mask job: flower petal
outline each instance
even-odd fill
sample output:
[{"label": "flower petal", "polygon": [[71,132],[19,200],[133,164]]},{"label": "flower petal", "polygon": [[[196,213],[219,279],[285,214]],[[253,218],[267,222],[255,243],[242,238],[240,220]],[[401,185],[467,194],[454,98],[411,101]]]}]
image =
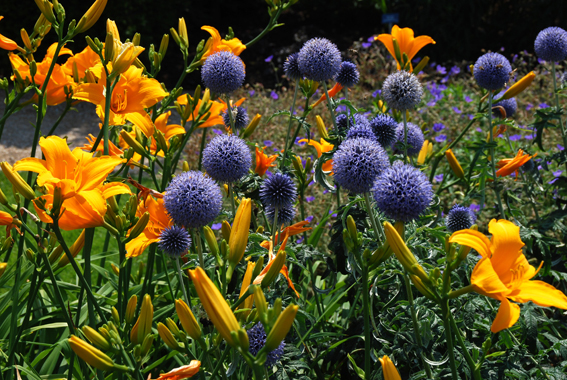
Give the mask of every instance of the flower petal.
[{"label": "flower petal", "polygon": [[476,292],[492,298],[498,298],[495,295],[508,293],[508,289],[500,279],[495,271],[489,258],[485,257],[480,260],[476,265],[471,275],[471,282]]},{"label": "flower petal", "polygon": [[[28,171],[35,172],[40,174],[46,171],[49,171],[49,168],[47,166],[47,161],[39,159],[30,157],[31,158],[25,158],[16,162],[13,167],[15,171]],[[39,185],[42,186],[42,184]]]},{"label": "flower petal", "polygon": [[520,307],[516,304],[510,303],[505,297],[501,297],[501,304],[497,314],[492,324],[491,329],[492,333],[496,333],[502,330],[509,328],[515,324],[518,320],[520,315]]},{"label": "flower petal", "polygon": [[154,243],[159,241],[159,237],[151,238],[147,235],[145,231],[138,236],[127,243],[126,244],[126,257],[128,258],[137,257],[141,255],[148,246]]},{"label": "flower petal", "polygon": [[107,199],[113,196],[121,194],[128,194],[132,195],[132,193],[128,185],[124,183],[116,182],[111,182],[104,185],[103,184],[102,191],[104,199]]},{"label": "flower petal", "polygon": [[567,309],[567,296],[562,292],[551,285],[541,281],[526,281],[517,289],[508,295],[507,297],[517,302],[523,303],[531,301],[540,306],[544,307],[548,307],[552,306],[563,309]]},{"label": "flower petal", "polygon": [[490,258],[492,255],[492,245],[488,238],[483,234],[477,231],[469,229],[461,230],[453,233],[449,239],[449,243],[455,243],[469,247],[474,249],[484,258]]},{"label": "flower petal", "polygon": [[40,147],[46,158],[46,165],[54,177],[62,179],[74,179],[74,172],[76,165],[76,159],[71,152],[67,144],[67,141],[57,136],[50,136],[46,138],[42,137],[39,142]]},{"label": "flower petal", "polygon": [[[503,219],[496,221],[494,218],[489,224],[488,230],[492,235],[491,239],[493,256],[492,257],[492,264],[495,270],[501,277],[510,273],[510,268],[517,268],[514,265],[520,258],[522,254],[521,249],[524,245],[520,238],[519,231],[519,227],[509,221]],[[507,284],[507,279],[502,281]]]},{"label": "flower petal", "polygon": [[126,162],[126,160],[118,157],[105,156],[98,158],[93,158],[87,162],[82,169],[82,174],[80,182],[80,189],[85,190],[91,190],[100,186],[105,181],[107,176],[112,172],[117,165]]},{"label": "flower petal", "polygon": [[418,51],[422,49],[425,45],[430,44],[434,44],[436,43],[431,37],[427,36],[423,35],[425,36],[419,36],[414,39],[411,48],[405,53],[408,55],[408,59],[411,61]]},{"label": "flower petal", "polygon": [[146,137],[150,137],[153,136],[154,130],[154,125],[151,119],[147,113],[134,112],[126,114],[126,119],[131,122],[143,132]]}]

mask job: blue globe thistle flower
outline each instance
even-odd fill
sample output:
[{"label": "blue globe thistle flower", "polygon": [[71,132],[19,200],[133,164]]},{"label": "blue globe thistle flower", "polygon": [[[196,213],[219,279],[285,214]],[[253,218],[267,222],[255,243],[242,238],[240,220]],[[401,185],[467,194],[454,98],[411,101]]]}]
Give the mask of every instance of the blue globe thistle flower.
[{"label": "blue globe thistle flower", "polygon": [[355,194],[364,193],[370,191],[376,177],[389,167],[389,159],[384,149],[373,140],[362,138],[356,138],[343,141],[333,156],[333,169],[335,182],[340,186]]},{"label": "blue globe thistle flower", "polygon": [[252,160],[251,151],[244,141],[235,135],[219,135],[212,139],[202,153],[202,161],[203,167],[212,178],[220,182],[231,183],[238,180],[248,173]]},{"label": "blue globe thistle flower", "polygon": [[413,109],[418,105],[422,98],[423,94],[423,89],[418,79],[415,75],[404,70],[400,70],[389,75],[383,83],[382,91],[382,95],[387,104],[394,109],[402,111]]},{"label": "blue globe thistle flower", "polygon": [[524,173],[531,172],[537,169],[533,158],[524,163],[520,168]]},{"label": "blue globe thistle flower", "polygon": [[354,125],[359,125],[370,126],[368,119],[364,115],[360,114],[351,114],[349,115],[345,114],[341,114],[336,117],[336,121],[337,127],[340,131],[344,131],[350,129],[353,125],[352,117],[354,119]]},{"label": "blue globe thistle flower", "polygon": [[[292,204],[288,206],[282,207],[278,209],[278,217],[277,215],[278,222],[278,226],[289,224],[293,221],[296,213],[295,209]],[[266,216],[270,224],[272,225],[274,221],[275,208],[269,205],[265,209]]]},{"label": "blue globe thistle flower", "polygon": [[[423,133],[419,127],[415,123],[407,122],[407,153],[411,156],[419,154],[424,142],[424,137]],[[399,123],[396,129],[396,137],[395,141],[393,145],[394,150],[397,152],[396,145],[399,143],[403,144],[405,140],[404,131],[404,123]]]},{"label": "blue globe thistle flower", "polygon": [[302,75],[300,70],[298,61],[299,53],[294,53],[290,55],[289,55],[284,63],[283,68],[285,74],[289,79],[293,80],[297,80],[302,78]]},{"label": "blue globe thistle flower", "polygon": [[455,204],[449,212],[445,220],[446,225],[448,230],[453,233],[460,230],[468,229],[474,224],[476,220],[476,216],[473,211],[466,207]]},{"label": "blue globe thistle flower", "polygon": [[295,201],[297,194],[296,186],[290,177],[281,173],[276,173],[264,180],[264,182],[260,188],[260,198],[266,207],[276,207],[279,209],[290,206]]},{"label": "blue globe thistle flower", "polygon": [[204,226],[213,221],[219,214],[222,208],[222,196],[220,188],[212,178],[205,176],[202,172],[194,171],[188,171],[180,174],[173,179],[166,189],[164,197],[164,205],[166,210],[173,220],[175,224],[183,226],[187,228],[199,228]]},{"label": "blue globe thistle flower", "polygon": [[169,227],[161,231],[159,238],[159,247],[161,250],[174,257],[179,257],[183,253],[190,247],[191,241],[190,235],[186,229],[178,226],[174,225]]},{"label": "blue globe thistle flower", "polygon": [[201,71],[203,84],[216,94],[227,94],[236,90],[242,86],[245,78],[245,69],[244,64],[240,58],[230,51],[220,51],[209,56],[206,60]]},{"label": "blue globe thistle flower", "polygon": [[478,58],[478,59],[474,65],[473,71],[475,79],[478,85],[488,90],[496,90],[502,88],[509,80],[512,69],[508,60],[502,55],[498,53],[487,53]]},{"label": "blue globe thistle flower", "polygon": [[335,80],[344,87],[348,88],[352,87],[358,83],[360,75],[358,70],[355,64],[351,62],[345,61],[341,63],[339,71],[336,76]]},{"label": "blue globe thistle flower", "polygon": [[[249,351],[252,355],[256,356],[259,351],[263,348],[266,342],[267,335],[261,322],[250,329],[247,332],[250,344]],[[285,343],[283,340],[280,345],[274,350],[268,353],[266,363],[265,361],[265,366],[270,367],[274,365],[279,361],[283,354]]]},{"label": "blue globe thistle flower", "polygon": [[314,38],[307,41],[300,50],[298,57],[298,65],[301,73],[308,79],[321,82],[333,78],[339,71],[341,63],[341,55],[335,44],[324,38]]},{"label": "blue globe thistle flower", "polygon": [[567,33],[564,29],[557,27],[549,27],[539,32],[539,33],[535,40],[534,47],[536,55],[543,60],[551,62],[556,62],[564,60],[567,56]]},{"label": "blue globe thistle flower", "polygon": [[417,219],[430,204],[433,198],[433,193],[432,186],[424,173],[410,165],[397,161],[389,168],[384,171],[376,180],[372,189],[377,208],[381,211],[388,217],[398,221],[406,222]]},{"label": "blue globe thistle flower", "polygon": [[378,141],[384,148],[392,146],[396,138],[397,123],[391,116],[384,114],[379,114],[374,118],[370,120],[370,125]]},{"label": "blue globe thistle flower", "polygon": [[363,124],[356,124],[350,128],[347,132],[346,137],[346,139],[359,138],[364,138],[369,139],[375,141],[377,141],[376,137],[372,129],[369,125]]},{"label": "blue globe thistle flower", "polygon": [[[233,120],[235,125],[234,126],[235,130],[239,130],[244,128],[248,126],[249,121],[249,117],[246,109],[240,106],[232,107],[232,112]],[[228,107],[227,110],[224,112],[222,114],[224,124],[226,127],[230,127],[230,116],[228,113]]]},{"label": "blue globe thistle flower", "polygon": [[[494,106],[499,106],[503,107],[506,114],[505,117],[509,118],[510,117],[516,113],[517,109],[517,103],[516,98],[509,98],[511,99],[500,100],[496,99],[494,103]],[[505,116],[501,114],[500,110],[493,112],[497,117],[503,117]],[[505,91],[503,91],[497,96],[499,97],[503,96]]]}]

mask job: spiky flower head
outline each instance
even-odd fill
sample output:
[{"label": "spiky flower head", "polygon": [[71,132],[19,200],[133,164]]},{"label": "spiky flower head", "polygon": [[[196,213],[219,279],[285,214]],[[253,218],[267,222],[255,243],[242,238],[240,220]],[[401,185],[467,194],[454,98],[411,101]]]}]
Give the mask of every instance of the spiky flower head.
[{"label": "spiky flower head", "polygon": [[[506,117],[508,118],[515,114],[517,110],[517,102],[515,97],[507,99],[501,100],[496,99],[494,103],[494,106],[499,106],[503,107],[506,114],[505,118]],[[503,116],[500,111],[495,111],[494,114],[498,117],[503,117]],[[501,97],[504,93],[504,91],[503,91],[497,96]]]},{"label": "spiky flower head", "polygon": [[[345,114],[341,114],[336,117],[336,121],[337,127],[340,131],[345,131],[351,128],[353,125],[361,125],[370,126],[368,119],[362,114],[351,114],[349,115]],[[353,117],[354,119],[354,124],[353,123]]]},{"label": "spiky flower head", "polygon": [[[249,351],[252,355],[256,356],[259,351],[263,348],[266,342],[267,335],[261,322],[250,329],[247,332],[250,344]],[[285,345],[283,340],[280,345],[274,350],[268,353],[266,363],[265,361],[265,366],[270,367],[274,365],[279,361],[282,356]]]},{"label": "spiky flower head", "polygon": [[[277,215],[278,222],[278,226],[281,226],[283,224],[290,224],[294,218],[296,213],[295,209],[292,204],[288,206],[282,207],[278,209],[278,217]],[[275,211],[274,207],[268,205],[265,210],[268,221],[272,225],[274,221]]]},{"label": "spiky flower head", "polygon": [[370,125],[378,141],[384,148],[392,146],[392,145],[396,138],[396,131],[398,123],[391,116],[384,114],[380,114],[369,121]]},{"label": "spiky flower head", "polygon": [[203,84],[216,94],[229,94],[241,87],[245,78],[245,69],[243,61],[231,51],[220,51],[209,56],[206,60],[201,71]]},{"label": "spiky flower head", "polygon": [[551,62],[558,62],[567,58],[567,32],[563,29],[559,27],[549,27],[539,32],[539,33],[535,40],[534,47],[536,55],[543,60]]},{"label": "spiky flower head", "polygon": [[376,177],[389,167],[389,159],[384,149],[373,140],[362,138],[356,138],[343,141],[333,156],[333,167],[335,182],[340,186],[355,194],[358,194],[370,191]]},{"label": "spiky flower head", "polygon": [[165,192],[164,199],[164,205],[166,210],[173,220],[175,224],[189,228],[199,228],[204,226],[213,221],[219,214],[222,208],[222,196],[220,188],[213,179],[197,171],[188,171],[177,175],[170,183]]},{"label": "spiky flower head", "polygon": [[404,70],[400,70],[389,75],[383,83],[382,94],[386,102],[391,108],[402,111],[413,109],[418,105],[422,98],[423,94],[423,89],[417,77],[413,74]]},{"label": "spiky flower head", "polygon": [[408,222],[417,219],[430,204],[433,198],[433,193],[432,186],[425,174],[418,169],[408,164],[404,164],[400,161],[396,161],[392,166],[384,171],[376,180],[372,189],[377,208],[381,211],[388,217],[398,221]]},{"label": "spiky flower head", "polygon": [[346,135],[346,139],[359,138],[364,138],[369,139],[375,141],[377,141],[376,137],[372,129],[369,125],[365,124],[356,124],[349,129],[348,130]]},{"label": "spiky flower head", "polygon": [[260,189],[260,197],[264,205],[280,209],[284,207],[288,207],[295,201],[297,194],[296,185],[290,177],[284,174],[278,172],[267,178],[261,186]]},{"label": "spiky flower head", "polygon": [[183,253],[189,249],[191,243],[191,239],[188,232],[185,228],[180,227],[176,225],[173,225],[161,231],[159,238],[159,247],[161,250],[174,257],[179,257]]},{"label": "spiky flower head", "polygon": [[285,74],[289,79],[293,80],[297,80],[302,78],[302,75],[300,70],[298,61],[299,53],[294,53],[290,55],[289,55],[284,63],[283,68]]},{"label": "spiky flower head", "polygon": [[469,208],[455,204],[449,212],[445,220],[446,225],[448,230],[452,233],[461,230],[468,229],[474,224],[476,220],[476,216],[473,211]]},{"label": "spiky flower head", "polygon": [[[424,142],[424,136],[419,126],[413,123],[409,122],[407,124],[407,153],[411,156],[419,154]],[[396,129],[396,137],[393,147],[397,152],[396,145],[405,143],[404,127],[404,123],[399,123]]]},{"label": "spiky flower head", "polygon": [[337,74],[335,78],[336,82],[337,82],[344,87],[348,88],[352,87],[358,83],[360,75],[358,70],[355,64],[351,62],[347,61],[343,61],[340,66],[339,72]]},{"label": "spiky flower head", "polygon": [[475,79],[478,85],[488,90],[496,90],[502,88],[509,80],[512,69],[509,61],[502,55],[498,53],[486,53],[477,59],[476,63],[474,65],[473,71]]},{"label": "spiky flower head", "polygon": [[219,135],[212,139],[202,153],[202,161],[203,167],[212,178],[220,182],[229,183],[235,182],[247,174],[252,162],[252,156],[249,148],[243,140],[234,135]]},{"label": "spiky flower head", "polygon": [[[237,105],[236,107],[232,107],[232,116],[234,123],[234,130],[240,130],[248,126],[249,121],[249,117],[246,109]],[[226,127],[230,127],[230,116],[228,113],[228,108],[223,114],[222,112],[223,122]]]},{"label": "spiky flower head", "polygon": [[312,38],[305,43],[301,49],[298,56],[298,65],[301,73],[308,79],[316,81],[324,81],[333,78],[339,71],[341,63],[341,55],[335,44],[324,38]]}]

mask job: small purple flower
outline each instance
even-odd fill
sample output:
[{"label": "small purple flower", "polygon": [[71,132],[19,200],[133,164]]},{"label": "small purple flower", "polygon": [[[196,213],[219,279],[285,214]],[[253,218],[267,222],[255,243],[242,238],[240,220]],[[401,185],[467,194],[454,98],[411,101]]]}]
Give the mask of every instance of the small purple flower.
[{"label": "small purple flower", "polygon": [[558,144],[557,143],[557,147],[559,151],[563,151],[564,149],[564,147],[562,145]]},{"label": "small purple flower", "polygon": [[562,170],[558,170],[551,173],[557,178],[555,178],[552,180],[548,182],[548,184],[552,184],[557,181],[559,176],[562,174]]},{"label": "small purple flower", "polygon": [[271,55],[265,59],[265,62],[271,62],[273,58],[273,55]]},{"label": "small purple flower", "polygon": [[433,131],[438,132],[439,132],[445,128],[444,124],[440,123],[434,123],[433,127]]},{"label": "small purple flower", "polygon": [[301,237],[296,240],[296,244],[300,244],[302,243],[304,239],[303,236]]},{"label": "small purple flower", "polygon": [[315,197],[313,196],[309,196],[305,198],[306,202],[311,202],[315,200]]},{"label": "small purple flower", "polygon": [[313,221],[314,217],[315,216],[309,215],[311,216],[308,216],[304,219],[310,223]]},{"label": "small purple flower", "polygon": [[452,109],[453,109],[455,113],[460,114],[463,112],[457,107],[453,107]]},{"label": "small purple flower", "polygon": [[311,181],[308,185],[309,186],[315,185],[316,182],[315,181]]},{"label": "small purple flower", "polygon": [[445,141],[446,141],[447,137],[445,134],[440,134],[442,135],[439,135],[435,137],[435,141],[441,143]]},{"label": "small purple flower", "polygon": [[213,231],[214,230],[220,230],[222,226],[222,223],[213,223],[211,227]]},{"label": "small purple flower", "polygon": [[324,189],[323,194],[325,194],[329,193],[329,190],[325,190]]},{"label": "small purple flower", "polygon": [[425,104],[429,107],[432,107],[436,105],[436,101],[432,99],[433,100],[431,100]]},{"label": "small purple flower", "polygon": [[528,111],[532,109],[533,107],[534,106],[530,103],[529,102],[526,106],[526,110]]},{"label": "small purple flower", "polygon": [[275,91],[271,91],[270,96],[271,98],[275,100],[279,99],[279,97],[277,93]]},{"label": "small purple flower", "polygon": [[372,93],[372,97],[375,98],[379,95],[381,95],[381,90],[379,89],[377,90]]},{"label": "small purple flower", "polygon": [[367,42],[370,42],[371,43],[375,41],[375,37],[373,36],[371,36],[367,38]]},{"label": "small purple flower", "polygon": [[540,58],[538,58],[538,63],[541,64],[545,64],[546,62],[546,61]]},{"label": "small purple flower", "polygon": [[362,45],[362,47],[366,49],[367,48],[368,48],[373,44],[370,42],[364,42],[360,45]]},{"label": "small purple flower", "polygon": [[468,118],[469,120],[473,120],[474,119],[474,115],[472,114],[468,114]]},{"label": "small purple flower", "polygon": [[472,102],[472,98],[471,98],[467,95],[465,95],[464,100],[468,103]]},{"label": "small purple flower", "polygon": [[522,136],[518,134],[514,134],[509,137],[510,141],[518,141],[520,140]]},{"label": "small purple flower", "polygon": [[221,131],[221,130],[213,128],[212,131],[216,134],[220,135],[224,133]]},{"label": "small purple flower", "polygon": [[550,108],[548,107],[550,106],[545,103],[541,103],[537,106],[541,109]]},{"label": "small purple flower", "polygon": [[469,208],[474,212],[476,213],[480,211],[480,206],[475,204],[470,204]]},{"label": "small purple flower", "polygon": [[482,133],[482,129],[479,127],[478,127],[474,130],[476,130],[476,132]]},{"label": "small purple flower", "polygon": [[267,147],[269,147],[273,145],[273,142],[270,140],[267,140],[263,141],[263,144]]},{"label": "small purple flower", "polygon": [[439,183],[443,181],[443,179],[444,175],[442,174],[438,174],[440,175],[435,175],[434,178],[435,181]]},{"label": "small purple flower", "polygon": [[249,93],[250,97],[253,97],[255,93],[255,90],[250,90]]},{"label": "small purple flower", "polygon": [[295,141],[295,145],[296,144],[302,147],[307,143],[305,141],[301,142],[300,141],[305,138],[301,137],[296,137]]},{"label": "small purple flower", "polygon": [[456,66],[453,66],[450,70],[449,75],[453,76],[459,74],[460,72],[460,68]]}]

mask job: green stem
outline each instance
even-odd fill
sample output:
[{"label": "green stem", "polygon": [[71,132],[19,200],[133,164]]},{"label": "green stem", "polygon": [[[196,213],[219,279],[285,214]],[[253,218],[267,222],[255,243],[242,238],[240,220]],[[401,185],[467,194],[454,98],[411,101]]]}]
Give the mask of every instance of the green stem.
[{"label": "green stem", "polygon": [[115,78],[114,81],[109,77],[110,75],[105,65],[104,69],[106,72],[106,87],[107,91],[105,95],[105,111],[103,125],[101,131],[98,135],[96,140],[92,147],[91,152],[96,151],[101,140],[104,136],[104,155],[109,155],[109,123],[112,95],[114,88],[120,77]]},{"label": "green stem", "polygon": [[336,131],[338,131],[337,126],[335,115],[331,102],[331,99],[328,93],[326,81],[323,81],[323,87],[325,92],[327,103],[328,108],[331,115],[332,120],[335,132]]},{"label": "green stem", "polygon": [[312,285],[313,287],[314,297],[316,301],[317,309],[320,317],[323,314],[322,307],[319,299],[317,290],[315,289],[316,287],[316,277],[313,269],[313,265],[314,263],[312,258],[309,266],[308,264],[308,268],[310,273]]},{"label": "green stem", "polygon": [[296,101],[299,85],[299,79],[297,79],[295,83],[294,96],[293,95],[292,105],[290,110],[290,114],[289,119],[284,148],[283,158],[281,162],[280,163],[280,170],[282,170],[284,166],[288,149],[289,140],[292,124],[293,117],[293,113],[295,108]]},{"label": "green stem", "polygon": [[275,248],[276,244],[277,246],[276,237],[276,233],[277,233],[279,229],[278,218],[278,207],[275,207],[274,210],[274,214],[272,232],[272,237],[273,247]]},{"label": "green stem", "polygon": [[453,299],[458,297],[464,294],[470,293],[470,292],[474,291],[473,284],[469,285],[454,291],[452,291],[448,294],[448,298],[450,299]]},{"label": "green stem", "polygon": [[224,361],[230,352],[230,348],[231,347],[227,346],[224,351],[219,360],[211,375],[211,379],[215,379],[215,377],[216,373],[220,370],[224,362]]},{"label": "green stem", "polygon": [[476,380],[482,380],[480,375],[480,371],[476,371],[477,364],[471,356],[469,350],[466,346],[462,336],[451,312],[449,315],[451,326],[454,331],[460,346],[461,346],[462,352],[470,368],[473,373],[473,378]]},{"label": "green stem", "polygon": [[201,242],[200,230],[197,228],[194,229],[194,234],[193,234],[199,260],[200,265],[203,269],[204,271],[205,267],[203,253]]},{"label": "green stem", "polygon": [[489,91],[488,97],[489,103],[488,111],[487,112],[489,124],[489,137],[491,145],[490,149],[491,163],[493,182],[494,189],[496,194],[496,196],[498,203],[499,210],[501,217],[506,218],[503,207],[497,183],[496,167],[495,162],[495,153],[493,132],[492,119],[492,112],[493,92]]},{"label": "green stem", "polygon": [[362,291],[363,299],[363,317],[364,321],[365,343],[365,359],[364,363],[365,373],[366,378],[370,378],[372,370],[371,365],[371,343],[372,335],[370,330],[369,295],[369,285],[368,283],[369,279],[368,266],[361,262],[362,270],[362,283],[363,287]]},{"label": "green stem", "polygon": [[[555,62],[552,62],[552,69],[553,85],[555,97],[556,110],[558,113],[560,109],[559,94],[557,88],[556,71]],[[565,146],[567,146],[567,132],[563,123],[561,117],[559,117],[559,121],[560,123],[563,141]]]},{"label": "green stem", "polygon": [[404,161],[403,159],[404,164],[406,163],[407,159],[407,120],[406,111],[402,111],[403,118],[404,132]]},{"label": "green stem", "polygon": [[371,221],[371,223],[375,232],[376,237],[378,241],[383,240],[381,241],[386,241],[385,234],[381,224],[377,223],[376,217],[370,201],[370,193],[365,191],[364,195],[365,203],[366,203],[367,213],[369,214]]},{"label": "green stem", "polygon": [[233,221],[236,215],[236,210],[234,197],[232,183],[228,183],[228,195],[230,199],[230,201],[232,213]]},{"label": "green stem", "polygon": [[203,151],[205,147],[206,141],[206,137],[208,129],[209,128],[201,128],[203,129],[201,142],[200,149],[198,165],[198,170],[201,171],[202,169],[202,161]]},{"label": "green stem", "polygon": [[275,27],[277,26],[277,21],[283,9],[284,8],[280,5],[278,8],[277,12],[271,17],[269,22],[265,29],[257,36],[252,40],[247,43],[246,44],[247,49],[248,48],[256,43]]},{"label": "green stem", "polygon": [[69,101],[67,101],[66,106],[64,110],[47,134],[46,137],[50,136],[54,133],[56,129],[67,113],[70,110],[71,106],[71,102]]},{"label": "green stem", "polygon": [[161,253],[162,263],[164,268],[164,272],[166,280],[170,294],[173,303],[175,301],[175,297],[169,276],[169,272],[167,268],[167,265],[165,257],[166,253],[162,251]]},{"label": "green stem", "polygon": [[179,262],[179,257],[176,257],[175,260],[177,271],[179,279],[180,286],[182,289],[183,294],[187,305],[191,305],[191,303],[186,291],[185,285],[183,279],[181,268]]},{"label": "green stem", "polygon": [[[95,228],[89,228],[85,230],[85,241],[83,251],[83,257],[85,265],[85,279],[87,283],[90,287],[92,283],[91,256],[92,246],[94,238]],[[96,326],[96,318],[93,306],[91,302],[87,303],[89,319],[89,323],[92,327]]]},{"label": "green stem", "polygon": [[445,329],[446,340],[452,377],[454,380],[459,379],[457,372],[457,368],[455,359],[454,354],[453,335],[451,330],[451,326],[449,321],[450,317],[450,312],[448,302],[448,300],[445,296],[440,303],[441,308],[443,324]]}]

